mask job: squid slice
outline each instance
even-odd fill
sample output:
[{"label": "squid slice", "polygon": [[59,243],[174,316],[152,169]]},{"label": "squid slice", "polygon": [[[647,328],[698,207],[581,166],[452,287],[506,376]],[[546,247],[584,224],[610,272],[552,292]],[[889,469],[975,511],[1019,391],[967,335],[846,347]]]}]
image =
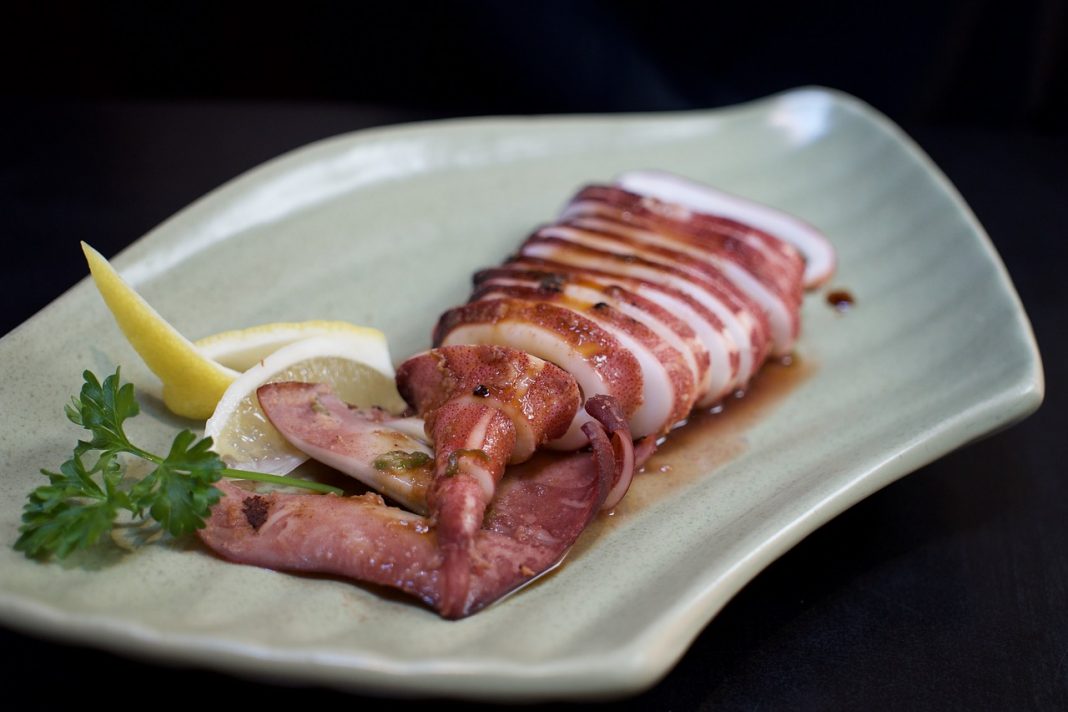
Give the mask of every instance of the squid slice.
[{"label": "squid slice", "polygon": [[636,357],[642,370],[642,403],[629,419],[630,428],[635,437],[663,434],[685,417],[692,407],[696,394],[693,373],[688,367],[681,353],[638,319],[628,316],[614,307],[604,292],[575,285],[566,285],[556,292],[546,292],[527,285],[498,285],[488,285],[474,294],[471,301],[505,298],[513,298],[554,303],[571,310],[592,321],[611,334]]},{"label": "squid slice", "polygon": [[735,261],[765,278],[790,280],[782,284],[791,287],[803,281],[804,257],[794,246],[752,226],[722,217],[696,212],[685,206],[662,201],[614,186],[590,185],[582,189],[565,208],[559,220],[565,222],[581,218],[607,220],[649,230],[662,236],[662,244],[685,249],[717,252],[722,258]]},{"label": "squid slice", "polygon": [[[612,400],[604,396],[595,396],[587,401],[585,408],[597,422],[584,425],[583,430],[588,436],[596,459],[600,462],[611,461],[615,463],[609,488],[600,508],[610,510],[618,504],[629,489],[635,472],[652,454],[656,446],[656,437],[648,437],[644,439],[641,452],[636,454],[631,433],[615,407]],[[608,442],[598,424],[611,436],[611,458],[605,450]]]},{"label": "squid slice", "polygon": [[[665,262],[687,272],[697,271],[714,278],[721,275],[729,280],[762,308],[767,315],[770,327],[774,353],[782,356],[792,350],[800,329],[799,308],[801,300],[800,282],[774,266],[735,259],[738,255],[725,250],[717,251],[682,242],[672,244],[668,239],[666,231],[653,232],[603,218],[575,217],[562,224],[563,227],[575,227],[588,232],[594,241],[616,251],[623,247],[638,255],[657,262]],[[550,229],[544,234],[552,234]]]},{"label": "squid slice", "polygon": [[657,171],[630,171],[618,176],[616,183],[626,190],[714,216],[718,215],[754,226],[796,247],[805,258],[804,283],[805,288],[815,288],[825,283],[834,273],[836,266],[835,250],[825,236],[814,227],[794,216],[771,207],[668,173]]},{"label": "squid slice", "polygon": [[432,480],[433,451],[420,431],[413,437],[413,427],[423,427],[419,419],[393,417],[381,410],[359,410],[351,408],[335,396],[328,385],[292,382],[269,383],[258,388],[257,395],[262,409],[272,424],[292,445],[312,458],[351,476],[415,512],[425,513],[427,492]]},{"label": "squid slice", "polygon": [[[594,281],[606,286],[622,286],[644,302],[638,303],[639,307],[648,311],[656,310],[666,320],[673,320],[680,335],[690,341],[698,362],[705,370],[698,386],[698,406],[712,405],[729,393],[738,373],[740,357],[738,347],[720,319],[690,296],[667,285],[643,281],[615,272],[577,266],[546,259],[519,256],[497,269],[507,271],[529,271],[550,286],[559,281],[577,278]],[[476,287],[483,275],[490,276],[495,270],[485,270],[476,275]]]},{"label": "squid slice", "polygon": [[620,273],[633,278],[678,290],[698,302],[721,322],[737,347],[739,362],[731,387],[743,389],[768,353],[768,326],[763,312],[750,306],[734,292],[725,290],[725,285],[694,275],[686,274],[670,266],[651,262],[634,255],[606,252],[562,237],[534,236],[526,241],[520,251],[520,255],[559,261],[579,267]]},{"label": "squid slice", "polygon": [[493,287],[524,287],[536,289],[541,294],[557,294],[562,292],[591,304],[605,302],[623,315],[640,323],[675,350],[684,361],[698,391],[703,391],[708,376],[709,362],[708,351],[697,337],[693,329],[684,321],[657,304],[617,283],[582,273],[556,273],[529,269],[512,264],[506,264],[499,268],[482,270],[475,277],[475,290],[470,301],[478,300]]},{"label": "squid slice", "polygon": [[696,213],[684,206],[647,197],[613,186],[592,185],[582,189],[565,209],[561,217],[562,224],[584,227],[630,243],[636,242],[662,258],[679,260],[679,266],[685,267],[694,260],[714,268],[732,281],[768,311],[772,324],[777,354],[789,352],[799,328],[799,313],[805,264],[802,254],[791,245],[749,225],[725,218]]},{"label": "squid slice", "polygon": [[[475,302],[453,308],[442,315],[435,329],[434,343],[439,346],[505,344],[555,364],[572,375],[586,398],[596,394],[610,395],[617,401],[625,417],[629,418],[640,407],[643,383],[641,367],[634,354],[622,347],[617,339],[592,321],[572,311],[553,304],[503,298]],[[584,446],[587,439],[580,429],[591,417],[584,412],[578,412],[564,435],[548,443],[550,448],[568,450]]]},{"label": "squid slice", "polygon": [[[714,284],[731,303],[738,306],[741,314],[759,314],[775,352],[788,353],[792,348],[799,325],[796,306],[791,308],[784,299],[772,292],[767,285],[730,260],[720,260],[710,253],[711,262],[692,258],[684,254],[659,245],[648,245],[629,236],[630,231],[624,225],[609,232],[591,230],[568,223],[540,229],[535,236],[562,239],[607,254],[623,257],[632,261],[639,259],[646,264],[668,269],[685,279],[696,282]],[[796,305],[800,305],[800,292],[793,301]]]},{"label": "squid slice", "polygon": [[552,364],[533,355],[505,346],[467,346],[433,349],[410,358],[398,368],[397,382],[402,395],[417,411],[426,415],[426,429],[430,435],[437,426],[438,410],[449,402],[461,398],[505,412],[517,431],[515,446],[509,457],[510,464],[525,461],[548,439],[556,436],[565,428],[579,405],[577,386],[570,375]]}]

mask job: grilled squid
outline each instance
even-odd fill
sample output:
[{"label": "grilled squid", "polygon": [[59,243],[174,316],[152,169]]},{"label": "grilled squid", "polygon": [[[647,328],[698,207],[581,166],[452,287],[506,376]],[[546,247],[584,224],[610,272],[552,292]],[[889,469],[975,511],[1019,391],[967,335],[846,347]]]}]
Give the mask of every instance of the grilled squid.
[{"label": "grilled squid", "polygon": [[379,493],[347,498],[284,494],[258,495],[229,484],[201,537],[210,547],[229,559],[282,569],[325,572],[392,586],[416,596],[450,619],[469,615],[554,566],[600,509],[614,507],[627,492],[635,470],[651,455],[658,441],[695,409],[710,406],[746,386],[768,357],[789,354],[798,340],[803,290],[825,283],[835,269],[835,255],[827,240],[809,225],[780,211],[668,174],[640,170],[623,174],[615,184],[585,186],[568,202],[555,223],[535,229],[506,263],[477,272],[470,301],[443,312],[433,332],[434,349],[409,358],[397,368],[397,387],[412,409],[405,417],[348,407],[321,384],[282,383],[263,386],[258,393],[263,412],[289,441],[307,454],[355,477]]},{"label": "grilled squid", "polygon": [[[695,407],[707,407],[747,385],[768,356],[790,354],[800,331],[800,308],[805,284],[824,281],[834,266],[833,253],[816,231],[771,209],[712,191],[706,194],[684,179],[649,172],[624,174],[618,184],[585,186],[565,207],[556,223],[536,229],[504,265],[477,273],[471,301],[444,313],[435,328],[435,344],[508,344],[554,362],[574,375],[586,397],[602,393],[618,400],[634,437],[662,437]],[[580,411],[564,436],[548,446],[566,450],[582,445],[581,427],[589,416]],[[747,212],[767,218],[762,225],[790,227],[789,241],[735,218]],[[728,215],[711,215],[698,210],[702,204],[729,206]],[[678,195],[682,203],[662,199]]]}]

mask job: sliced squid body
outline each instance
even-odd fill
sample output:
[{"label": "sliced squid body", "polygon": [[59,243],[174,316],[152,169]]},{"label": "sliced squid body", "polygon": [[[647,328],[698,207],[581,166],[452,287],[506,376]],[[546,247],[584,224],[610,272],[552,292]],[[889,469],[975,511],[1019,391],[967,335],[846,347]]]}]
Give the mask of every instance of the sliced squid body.
[{"label": "sliced squid body", "polygon": [[[470,302],[445,312],[435,328],[436,345],[507,344],[556,364],[574,376],[585,398],[605,394],[618,402],[635,438],[662,436],[696,407],[709,407],[736,390],[743,390],[768,356],[790,354],[800,331],[800,310],[804,287],[823,283],[834,270],[834,252],[816,229],[775,210],[659,172],[625,173],[616,185],[591,185],[577,192],[555,223],[536,230],[505,265],[478,273]],[[581,409],[563,437],[548,444],[561,450],[583,446],[582,426],[591,416]]]},{"label": "sliced squid body", "polygon": [[524,258],[545,259],[571,265],[584,270],[596,270],[639,281],[651,286],[681,294],[698,312],[701,322],[711,329],[716,329],[730,345],[733,373],[730,385],[733,389],[743,387],[755,372],[768,350],[768,328],[764,315],[730,285],[718,280],[686,274],[668,264],[653,262],[625,252],[607,252],[581,242],[583,232],[575,229],[559,228],[554,236],[540,233],[530,238],[520,251]]},{"label": "sliced squid body", "polygon": [[784,211],[716,189],[710,186],[662,171],[628,171],[617,177],[617,184],[625,190],[712,215],[719,215],[753,226],[795,246],[805,258],[804,287],[811,288],[821,286],[834,274],[836,267],[836,255],[833,246],[823,233],[808,223]]},{"label": "sliced squid body", "polygon": [[483,271],[476,275],[476,298],[480,298],[495,284],[525,284],[549,293],[562,289],[572,282],[597,284],[610,298],[609,303],[625,312],[627,316],[643,322],[670,341],[672,337],[664,331],[673,331],[682,343],[675,342],[676,349],[692,351],[698,393],[702,393],[713,402],[727,394],[738,377],[740,361],[738,345],[721,320],[685,292],[672,288],[669,284],[650,282],[608,270],[577,266],[553,260],[530,257],[517,257],[502,267]]},{"label": "sliced squid body", "polygon": [[747,310],[764,312],[775,353],[789,353],[799,330],[799,312],[804,264],[801,254],[790,245],[751,227],[734,221],[690,212],[680,206],[637,195],[615,187],[591,186],[582,190],[564,211],[562,227],[571,227],[584,243],[597,248],[640,257],[655,264],[666,265],[688,277],[705,277],[716,282]]},{"label": "sliced squid body", "polygon": [[[692,408],[696,382],[705,375],[699,368],[693,344],[671,328],[672,322],[652,303],[639,304],[640,297],[627,293],[619,287],[573,279],[559,282],[558,291],[548,298],[554,303],[582,312],[594,324],[614,336],[621,346],[635,355],[643,372],[642,402],[632,419],[634,435],[639,437],[655,432],[661,423],[669,419],[679,420]],[[500,298],[546,299],[539,283],[508,277],[484,281],[473,297],[479,301]]]},{"label": "sliced squid body", "polygon": [[[597,394],[609,395],[615,398],[633,427],[633,415],[642,403],[643,375],[640,361],[634,353],[624,348],[615,336],[578,312],[556,304],[512,298],[502,298],[473,302],[446,313],[438,324],[439,342],[442,346],[461,344],[506,344],[555,364],[572,375],[585,397]],[[554,443],[558,449],[576,449],[587,442],[580,429],[590,416],[583,411],[575,417],[559,442]]]}]

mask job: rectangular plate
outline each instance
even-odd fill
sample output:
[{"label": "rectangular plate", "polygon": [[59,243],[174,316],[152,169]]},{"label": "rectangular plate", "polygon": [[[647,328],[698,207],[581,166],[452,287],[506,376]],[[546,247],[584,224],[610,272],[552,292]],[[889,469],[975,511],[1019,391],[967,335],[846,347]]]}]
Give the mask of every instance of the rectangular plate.
[{"label": "rectangular plate", "polygon": [[1042,368],[1028,322],[999,258],[970,211],[936,167],[890,122],[850,96],[805,88],[743,106],[704,112],[634,116],[463,120],[374,130],[318,142],[259,167],[194,203],[125,251],[115,263],[155,307],[189,337],[270,321],[343,319],[382,328],[398,360],[428,346],[431,326],[443,309],[466,299],[471,272],[506,257],[536,224],[549,220],[578,187],[638,167],[673,171],[791,211],[826,231],[839,250],[840,270],[833,284],[853,292],[857,307],[841,316],[816,295],[806,298],[803,334],[789,387],[772,394],[785,369],[758,377],[750,406],[744,400],[700,428],[675,436],[617,513],[586,533],[563,567],[546,579],[470,619],[451,623],[404,599],[337,580],[295,576],[221,562],[193,541],[152,545],[125,555],[104,549],[64,565],[34,563],[12,550],[23,502],[42,466],[57,467],[80,434],[61,414],[85,367],[103,375],[119,364],[141,392],[145,413],[134,425],[136,439],[161,449],[186,422],[167,414],[153,394],[154,380],[124,341],[90,283],[84,281],[0,342],[0,358],[16,376],[0,381],[0,617],[6,625],[124,651],[241,672],[368,691],[506,698],[613,696],[643,690],[665,674],[711,617],[761,569],[831,517],[888,483],[961,445],[1034,411],[1043,396]]}]

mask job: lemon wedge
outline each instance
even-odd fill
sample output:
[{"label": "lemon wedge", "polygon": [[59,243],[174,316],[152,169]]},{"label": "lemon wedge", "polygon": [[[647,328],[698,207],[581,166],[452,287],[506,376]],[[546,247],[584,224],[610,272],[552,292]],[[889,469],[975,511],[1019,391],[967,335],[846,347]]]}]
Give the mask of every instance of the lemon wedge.
[{"label": "lemon wedge", "polygon": [[82,241],[82,247],[94,281],[105,302],[128,341],[163,385],[162,394],[165,405],[176,414],[190,418],[203,419],[211,415],[222,395],[239,374],[209,358],[169,323],[128,284],[99,252]]},{"label": "lemon wedge", "polygon": [[373,329],[339,330],[329,335],[312,337],[294,342],[275,351],[250,368],[229,386],[219,401],[214,413],[205,425],[205,435],[213,438],[213,448],[230,467],[279,475],[286,474],[306,460],[307,456],[291,446],[271,424],[259,406],[256,391],[263,383],[286,381],[330,384],[340,399],[360,407],[379,406],[397,414],[406,407],[398,393],[393,378],[394,373],[384,335]]},{"label": "lemon wedge", "polygon": [[311,320],[313,321],[271,323],[253,327],[223,332],[197,340],[193,342],[203,355],[224,366],[240,372],[248,370],[279,349],[297,341],[317,336],[352,335],[365,337],[372,340],[383,340],[383,335],[378,330],[341,321]]}]

